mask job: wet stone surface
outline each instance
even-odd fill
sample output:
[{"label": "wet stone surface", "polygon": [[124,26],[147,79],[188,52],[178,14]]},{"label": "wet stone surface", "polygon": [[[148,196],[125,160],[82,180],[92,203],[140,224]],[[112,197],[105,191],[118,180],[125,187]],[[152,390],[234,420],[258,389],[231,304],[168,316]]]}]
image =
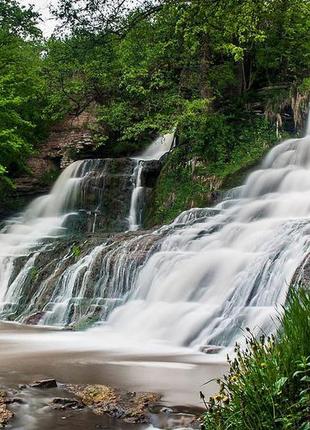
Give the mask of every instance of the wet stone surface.
[{"label": "wet stone surface", "polygon": [[14,415],[12,411],[8,408],[8,404],[10,403],[9,395],[6,391],[0,390],[0,428],[2,428],[12,419]]},{"label": "wet stone surface", "polygon": [[150,409],[156,405],[160,400],[160,395],[153,393],[145,393],[127,392],[119,390],[103,385],[69,385],[64,388],[80,399],[83,404],[91,409],[95,414],[100,415],[107,414],[115,418],[123,420],[129,423],[148,423],[150,420]]},{"label": "wet stone surface", "polygon": [[160,403],[161,395],[154,393],[128,391],[117,389],[104,385],[87,385],[63,384],[52,379],[43,379],[28,385],[20,385],[16,390],[11,388],[6,391],[0,391],[0,428],[21,429],[40,428],[48,430],[62,427],[67,430],[84,428],[86,422],[88,429],[95,429],[99,428],[121,430],[129,429],[140,430],[146,430],[150,424],[156,428],[169,429],[183,428],[194,429],[200,429],[199,417],[201,410],[182,407],[167,407]]}]

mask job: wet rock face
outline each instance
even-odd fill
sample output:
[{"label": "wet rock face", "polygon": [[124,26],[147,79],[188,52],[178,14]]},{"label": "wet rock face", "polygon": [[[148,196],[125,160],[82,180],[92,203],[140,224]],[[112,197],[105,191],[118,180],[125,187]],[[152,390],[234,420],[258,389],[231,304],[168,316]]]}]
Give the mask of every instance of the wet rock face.
[{"label": "wet rock face", "polygon": [[[105,159],[85,160],[81,168],[84,172],[75,204],[71,209],[78,213],[68,218],[66,226],[73,231],[94,233],[101,232],[117,232],[126,231],[129,226],[128,218],[130,211],[131,199],[135,184],[136,178],[134,177],[136,165],[136,161],[128,158],[119,158],[115,159]],[[159,174],[162,166],[161,162],[154,160],[143,162],[143,168],[141,176],[141,186],[145,188],[144,196],[141,209],[149,203],[149,196]]]},{"label": "wet rock face", "polygon": [[69,398],[60,398],[59,397],[52,399],[52,400],[49,404],[49,405],[52,409],[61,410],[72,409],[74,410],[79,409],[83,409],[84,407],[83,403],[75,399]]},{"label": "wet rock face", "polygon": [[156,405],[160,399],[160,395],[153,393],[145,393],[127,392],[102,385],[89,385],[85,386],[77,385],[67,385],[66,389],[80,399],[83,404],[91,409],[95,414],[100,415],[108,414],[114,418],[120,419],[125,422],[130,423],[148,423],[150,420],[150,409]]},{"label": "wet rock face", "polygon": [[128,229],[128,216],[130,208],[131,194],[133,189],[132,176],[135,164],[131,159],[121,159],[86,160],[81,167],[82,173],[82,177],[74,205],[71,209],[77,214],[67,218],[67,222],[65,225],[69,230],[82,233],[113,232],[124,231]]},{"label": "wet rock face", "polygon": [[158,178],[164,162],[164,160],[152,160],[148,161],[144,161],[143,166],[142,176],[141,178],[142,186],[146,187],[147,188],[154,188],[156,184],[157,178]]},{"label": "wet rock face", "polygon": [[14,416],[13,412],[10,411],[7,405],[10,403],[8,395],[5,391],[0,390],[0,428],[4,428],[13,417]]},{"label": "wet rock face", "polygon": [[53,388],[57,388],[57,383],[55,379],[46,379],[38,381],[37,381],[31,384],[32,389],[33,388],[46,389]]},{"label": "wet rock face", "polygon": [[303,285],[308,286],[310,282],[310,254],[306,256],[306,257],[299,267],[296,271],[291,282],[292,286],[297,285]]},{"label": "wet rock face", "polygon": [[[37,254],[32,267],[28,270],[23,279],[23,284],[14,303],[7,303],[1,310],[0,318],[35,325],[39,324],[58,325],[76,329],[84,329],[101,320],[105,320],[114,308],[122,302],[125,293],[130,291],[133,286],[134,280],[149,254],[157,245],[161,238],[160,234],[154,235],[152,231],[111,234],[103,234],[74,236],[53,241]],[[65,297],[72,280],[74,280],[71,298],[66,299],[66,308],[61,316],[57,313],[58,299]],[[21,257],[15,260],[16,269],[11,279],[12,283],[27,264],[27,260],[32,258],[31,254],[29,257]]]}]

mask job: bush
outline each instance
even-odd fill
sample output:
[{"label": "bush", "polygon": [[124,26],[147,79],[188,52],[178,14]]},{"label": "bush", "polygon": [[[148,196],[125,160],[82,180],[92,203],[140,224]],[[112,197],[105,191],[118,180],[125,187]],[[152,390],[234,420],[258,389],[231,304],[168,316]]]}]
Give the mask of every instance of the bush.
[{"label": "bush", "polygon": [[276,337],[272,336],[267,337],[263,335],[257,340],[248,332],[246,350],[241,350],[239,345],[235,347],[236,357],[233,361],[229,361],[230,369],[229,374],[219,381],[220,387],[219,394],[211,398],[207,406],[207,411],[203,417],[204,428],[215,430],[234,429],[238,430],[265,429],[287,429],[310,430],[310,424],[310,309],[310,294],[308,290],[300,289],[291,293],[285,311],[284,316],[280,318],[281,325]]},{"label": "bush", "polygon": [[187,142],[191,145],[193,155],[200,157],[212,162],[224,161],[228,158],[229,149],[233,146],[234,136],[232,128],[224,114],[218,113],[209,113],[208,108],[209,102],[205,100],[195,100],[192,102],[188,102],[184,113],[180,118],[178,128],[180,135],[181,141]]},{"label": "bush", "polygon": [[[197,102],[188,106],[187,113],[179,124],[180,145],[170,154],[167,162],[160,174],[146,219],[146,223],[148,227],[158,224],[169,223],[179,214],[183,211],[193,207],[204,207],[213,203],[219,192],[240,184],[248,170],[258,163],[268,150],[277,140],[275,130],[265,119],[252,115],[244,116],[240,118],[230,117],[217,113],[211,113],[206,110],[206,105]],[[192,160],[198,161],[193,165]]]}]

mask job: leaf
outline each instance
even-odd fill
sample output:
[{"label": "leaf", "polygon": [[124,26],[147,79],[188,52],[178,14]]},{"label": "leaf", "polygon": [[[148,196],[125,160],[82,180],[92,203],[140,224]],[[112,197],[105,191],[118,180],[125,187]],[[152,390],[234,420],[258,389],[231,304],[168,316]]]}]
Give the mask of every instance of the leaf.
[{"label": "leaf", "polygon": [[301,381],[304,382],[310,382],[310,376],[305,376],[301,378]]},{"label": "leaf", "polygon": [[275,386],[275,393],[278,394],[282,391],[283,386],[284,386],[288,379],[287,377],[282,377],[276,381]]}]

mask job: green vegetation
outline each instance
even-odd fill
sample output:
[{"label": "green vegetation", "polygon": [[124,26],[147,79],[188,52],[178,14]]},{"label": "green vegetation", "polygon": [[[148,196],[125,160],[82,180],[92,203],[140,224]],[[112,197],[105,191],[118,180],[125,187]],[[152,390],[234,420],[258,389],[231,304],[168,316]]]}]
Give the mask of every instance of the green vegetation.
[{"label": "green vegetation", "polygon": [[1,72],[0,77],[0,179],[2,178],[1,186],[10,186],[10,178],[21,170],[34,145],[43,135],[43,125],[40,112],[43,106],[44,80],[41,74],[40,42],[40,33],[36,26],[39,16],[30,8],[21,8],[16,0],[3,0],[0,6],[0,68]]},{"label": "green vegetation", "polygon": [[[184,129],[184,140],[173,152],[170,156],[160,175],[154,194],[152,203],[147,213],[146,222],[149,226],[171,222],[181,211],[192,207],[204,207],[212,203],[217,197],[219,191],[223,191],[239,184],[245,175],[277,141],[277,137],[273,128],[264,118],[248,118],[243,121],[231,118],[227,119],[224,115],[214,113],[205,116],[195,115],[189,120],[195,127],[189,126]],[[195,137],[191,136],[193,128]],[[190,146],[186,142],[191,142]]]},{"label": "green vegetation", "polygon": [[74,244],[72,247],[72,255],[76,258],[78,259],[80,257],[81,253],[81,247],[80,249],[79,245]]},{"label": "green vegetation", "polygon": [[[81,1],[61,0],[55,13],[71,33],[65,39],[53,40],[48,43],[48,63],[53,85],[52,96],[55,104],[60,101],[61,107],[70,106],[77,112],[93,101],[97,102],[97,140],[104,153],[122,155],[136,151],[157,134],[171,129],[176,126],[181,139],[186,140],[190,151],[193,144],[199,145],[206,155],[215,160],[222,156],[223,139],[229,139],[228,127],[221,128],[233,118],[239,118],[239,126],[248,119],[251,123],[258,109],[273,122],[281,126],[284,109],[291,109],[296,124],[301,124],[303,114],[307,108],[309,87],[309,37],[310,15],[309,0],[274,0],[263,3],[257,0],[174,1],[141,1],[136,8],[124,7],[129,1]],[[213,132],[206,133],[211,124]]]},{"label": "green vegetation", "polygon": [[33,282],[37,280],[39,273],[39,271],[37,267],[33,266],[33,268],[32,266],[29,272],[30,276],[30,277]]},{"label": "green vegetation", "polygon": [[[88,109],[95,113],[96,121],[90,126],[97,145],[96,155],[100,157],[127,156],[137,152],[159,134],[176,128],[181,146],[173,157],[180,161],[175,166],[172,160],[156,191],[154,212],[148,218],[158,222],[170,220],[178,211],[197,204],[203,204],[210,199],[203,191],[206,183],[201,176],[214,176],[220,181],[255,162],[283,131],[283,124],[293,130],[302,127],[309,100],[310,88],[309,68],[310,64],[310,0],[272,0],[265,2],[258,0],[210,0],[202,1],[144,0],[134,3],[129,0],[59,0],[53,12],[59,23],[59,31],[48,40],[43,39],[37,27],[39,18],[32,8],[21,7],[16,0],[2,0],[0,7],[0,68],[0,175],[3,188],[24,168],[27,158],[33,150],[40,151],[40,145],[52,124],[63,119],[67,115],[78,115]],[[199,169],[190,170],[193,158],[198,159]],[[165,201],[173,202],[169,207],[164,206]],[[292,118],[291,124],[287,124],[287,116]]]},{"label": "green vegetation", "polygon": [[207,411],[203,417],[204,429],[218,430],[233,429],[239,430],[264,429],[288,429],[309,430],[310,426],[310,346],[309,342],[310,330],[310,294],[308,289],[301,289],[292,293],[288,301],[284,315],[280,320],[281,325],[276,337],[267,337],[263,336],[257,341],[249,332],[245,351],[236,346],[236,358],[230,362],[230,373],[220,381],[220,393],[209,400]]}]

